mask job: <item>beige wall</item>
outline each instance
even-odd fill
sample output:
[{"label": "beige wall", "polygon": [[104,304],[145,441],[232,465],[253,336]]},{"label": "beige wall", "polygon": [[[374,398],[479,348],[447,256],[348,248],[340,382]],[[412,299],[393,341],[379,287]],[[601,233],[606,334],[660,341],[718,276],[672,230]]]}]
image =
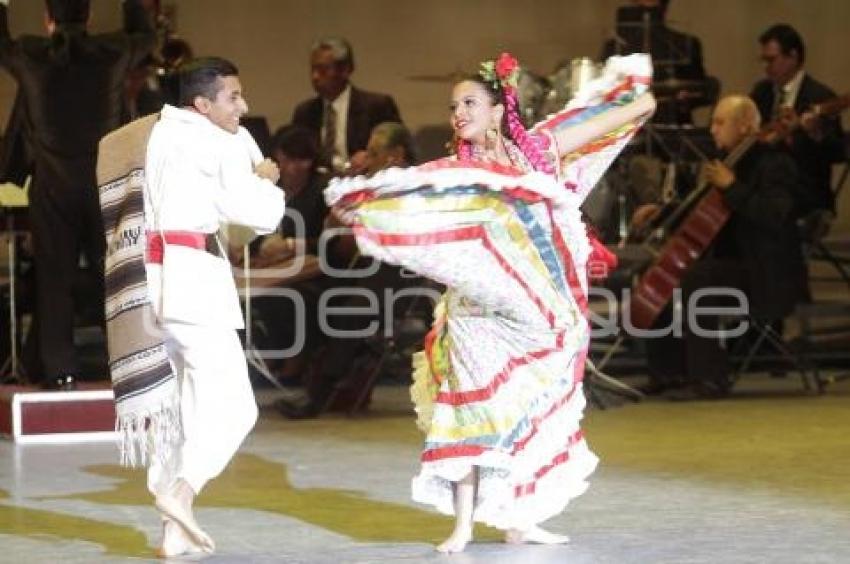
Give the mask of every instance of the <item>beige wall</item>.
[{"label": "beige wall", "polygon": [[[474,70],[477,62],[504,49],[512,51],[533,71],[547,75],[560,61],[579,56],[596,56],[603,40],[611,30],[616,7],[626,2],[611,0],[221,0],[169,0],[177,6],[179,32],[194,45],[199,54],[218,54],[232,59],[239,65],[252,112],[266,115],[273,127],[287,122],[296,103],[311,95],[306,62],[310,42],[321,34],[345,35],[353,43],[358,67],[353,81],[365,88],[394,94],[405,120],[411,127],[445,123],[448,91],[447,83],[412,80],[415,75],[445,75],[457,70]],[[839,92],[850,92],[850,57],[848,53],[847,24],[850,20],[850,0],[672,0],[668,18],[673,26],[701,37],[707,70],[722,80],[724,92],[747,91],[761,72],[757,57],[756,36],[769,25],[782,20],[795,25],[807,40],[809,71]],[[37,0],[12,0],[11,15],[13,33],[41,31],[41,3]],[[110,28],[118,24],[118,0],[95,0],[95,28]],[[5,117],[14,85],[8,78],[0,76],[0,119]],[[850,196],[844,195],[844,219],[850,230]]]}]

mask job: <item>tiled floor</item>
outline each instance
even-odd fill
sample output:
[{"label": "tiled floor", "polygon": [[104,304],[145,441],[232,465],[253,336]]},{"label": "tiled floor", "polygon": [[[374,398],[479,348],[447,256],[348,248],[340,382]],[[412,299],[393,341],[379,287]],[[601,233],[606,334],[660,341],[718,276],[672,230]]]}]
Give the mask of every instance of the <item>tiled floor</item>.
[{"label": "tiled floor", "polygon": [[[269,409],[230,469],[210,486],[207,503],[202,496],[196,516],[217,541],[218,551],[204,562],[262,563],[435,562],[468,563],[589,563],[850,562],[850,516],[840,508],[770,489],[747,487],[735,483],[628,470],[602,465],[593,478],[591,490],[546,526],[572,536],[569,546],[551,547],[503,545],[491,531],[461,555],[442,556],[433,552],[433,531],[448,531],[450,524],[409,502],[409,479],[416,470],[418,449],[417,436],[406,432],[412,421],[405,413],[404,391],[396,387],[381,388],[369,419],[398,427],[400,439],[376,440],[367,432],[359,440],[357,426],[366,426],[367,420],[338,418],[317,423],[283,422]],[[9,495],[0,499],[0,562],[19,563],[54,562],[83,563],[149,561],[159,533],[157,515],[146,498],[140,472],[126,472],[115,466],[116,452],[112,444],[64,446],[20,446],[0,441],[0,489]],[[316,504],[333,504],[340,509],[322,513]],[[593,417],[609,417],[610,412],[597,412]]]}]

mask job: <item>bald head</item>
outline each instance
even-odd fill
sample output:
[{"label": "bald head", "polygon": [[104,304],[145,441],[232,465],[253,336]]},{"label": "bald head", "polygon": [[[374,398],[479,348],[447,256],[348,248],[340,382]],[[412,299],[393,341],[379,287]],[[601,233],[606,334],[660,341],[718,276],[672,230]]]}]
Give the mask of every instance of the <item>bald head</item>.
[{"label": "bald head", "polygon": [[742,95],[730,95],[721,99],[715,107],[712,118],[711,131],[718,148],[728,151],[732,149],[746,137],[759,131],[761,121],[757,106],[749,97]]}]

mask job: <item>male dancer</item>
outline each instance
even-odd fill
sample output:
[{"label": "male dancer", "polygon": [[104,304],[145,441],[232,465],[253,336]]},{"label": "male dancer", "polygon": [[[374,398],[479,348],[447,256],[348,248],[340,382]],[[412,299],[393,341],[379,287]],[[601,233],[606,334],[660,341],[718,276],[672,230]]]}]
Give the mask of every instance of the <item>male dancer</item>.
[{"label": "male dancer", "polygon": [[[257,419],[257,411],[243,351],[235,329],[244,326],[232,273],[215,235],[224,224],[241,224],[263,234],[273,231],[284,214],[283,194],[275,185],[280,171],[271,160],[263,160],[257,145],[238,121],[247,111],[236,66],[221,58],[191,60],[178,70],[180,108],[166,105],[149,133],[144,160],[144,229],[147,234],[144,265],[147,281],[147,296],[168,357],[160,371],[150,369],[151,346],[131,356],[138,366],[127,379],[127,354],[114,352],[130,340],[125,333],[141,324],[109,324],[133,307],[115,308],[117,290],[107,297],[107,318],[110,331],[110,356],[120,427],[130,438],[128,462],[133,463],[137,451],[149,456],[148,485],[163,520],[163,539],[157,553],[164,557],[199,551],[212,552],[215,544],[193,518],[192,503],[205,484],[224,469]],[[140,120],[111,135],[101,143],[102,172],[110,165],[107,147],[120,145],[121,132],[145,121]],[[108,174],[102,175],[101,192],[108,241],[111,223]],[[124,279],[110,274],[114,260],[107,254],[107,287],[115,289]],[[125,239],[113,237],[108,249],[120,249]],[[152,399],[135,408],[133,402],[147,394]],[[156,388],[168,390],[154,399]],[[150,338],[151,332],[131,339]],[[114,231],[120,234],[128,231],[122,226]],[[125,393],[128,386],[137,394]]]}]

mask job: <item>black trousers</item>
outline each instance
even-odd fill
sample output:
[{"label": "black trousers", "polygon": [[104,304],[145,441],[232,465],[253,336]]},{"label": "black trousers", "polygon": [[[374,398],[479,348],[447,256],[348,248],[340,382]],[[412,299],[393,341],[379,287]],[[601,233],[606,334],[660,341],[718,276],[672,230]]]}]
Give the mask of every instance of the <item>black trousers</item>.
[{"label": "black trousers", "polygon": [[[730,368],[727,348],[719,339],[701,336],[699,329],[714,331],[719,329],[720,315],[700,315],[689,321],[689,304],[696,291],[708,288],[732,288],[748,293],[748,277],[745,265],[736,260],[706,258],[696,262],[682,280],[682,310],[681,336],[669,335],[645,339],[650,382],[665,385],[681,383],[712,388],[728,389],[729,384]],[[726,307],[738,305],[737,301],[723,296],[705,296],[697,302],[699,307]],[[656,322],[654,328],[669,327],[672,319],[672,304],[670,304]]]},{"label": "black trousers", "polygon": [[[80,367],[73,341],[75,310],[103,317],[103,263],[105,247],[105,237],[94,171],[94,157],[74,160],[41,159],[36,161],[36,171],[30,194],[30,223],[33,239],[34,261],[36,272],[36,306],[35,315],[38,355],[44,381],[66,373],[79,373]],[[80,275],[80,256],[82,252],[87,264],[87,273]],[[89,288],[80,290],[81,282]]]}]

